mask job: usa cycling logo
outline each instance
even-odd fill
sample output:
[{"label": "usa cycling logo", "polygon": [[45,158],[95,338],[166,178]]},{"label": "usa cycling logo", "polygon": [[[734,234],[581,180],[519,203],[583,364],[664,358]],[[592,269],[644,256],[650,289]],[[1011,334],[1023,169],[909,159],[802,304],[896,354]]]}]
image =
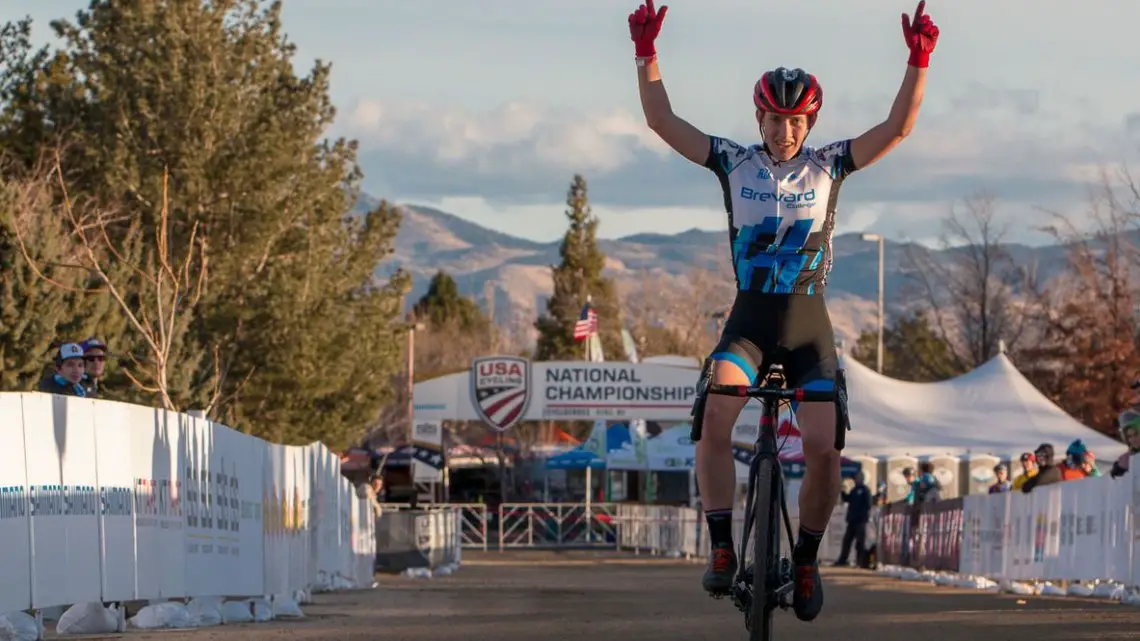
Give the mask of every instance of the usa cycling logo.
[{"label": "usa cycling logo", "polygon": [[504,431],[518,423],[524,416],[531,397],[530,372],[530,364],[527,359],[509,356],[497,356],[473,359],[470,372],[472,401],[476,412],[480,418],[495,430]]}]

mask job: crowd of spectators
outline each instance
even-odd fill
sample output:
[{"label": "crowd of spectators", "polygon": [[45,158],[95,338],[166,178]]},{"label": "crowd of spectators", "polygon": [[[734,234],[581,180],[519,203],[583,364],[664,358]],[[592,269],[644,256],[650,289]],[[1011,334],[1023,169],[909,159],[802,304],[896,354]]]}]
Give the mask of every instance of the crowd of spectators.
[{"label": "crowd of spectators", "polygon": [[111,356],[105,343],[99,339],[91,337],[81,342],[64,342],[55,349],[51,371],[47,372],[38,384],[37,391],[66,396],[93,398],[104,398],[102,386],[106,371],[106,360]]}]

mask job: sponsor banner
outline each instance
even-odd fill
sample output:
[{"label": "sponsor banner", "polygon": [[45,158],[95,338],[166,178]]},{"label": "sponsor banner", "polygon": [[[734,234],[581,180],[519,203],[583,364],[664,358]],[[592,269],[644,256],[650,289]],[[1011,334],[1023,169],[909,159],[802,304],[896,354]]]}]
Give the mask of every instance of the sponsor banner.
[{"label": "sponsor banner", "polygon": [[132,406],[129,412],[132,445],[130,450],[135,514],[136,562],[139,569],[149,569],[137,573],[137,588],[139,595],[182,595],[185,590],[185,519],[182,507],[183,493],[182,476],[186,467],[185,455],[188,448],[182,443],[189,430],[189,416],[163,410]]},{"label": "sponsor banner", "polygon": [[471,370],[417,383],[414,389],[414,409],[416,420],[480,420],[495,430],[505,431],[520,421],[541,420],[598,420],[621,421],[636,419],[660,421],[689,421],[699,369],[647,363],[574,361],[532,362],[516,356],[493,356],[473,360]]},{"label": "sponsor banner", "polygon": [[[273,445],[206,420],[155,408],[38,393],[0,393],[0,549],[0,613],[89,602],[182,598],[206,595],[253,596],[291,593],[312,585],[319,573],[352,577],[362,584],[371,580],[375,544],[371,505],[354,498],[351,483],[340,474],[339,458],[321,444],[299,447]],[[313,495],[324,497],[314,505]]]},{"label": "sponsor banner", "polygon": [[23,395],[13,394],[0,394],[0,456],[0,542],[3,550],[0,557],[0,613],[27,609],[31,607],[31,545],[28,522],[30,507],[25,461],[24,432],[22,401]]},{"label": "sponsor banner", "polygon": [[102,402],[93,404],[96,446],[96,461],[103,547],[102,564],[102,601],[132,600],[140,597],[135,584],[137,568],[135,555],[136,543],[135,530],[133,445],[131,422],[132,411],[138,410],[153,418],[154,411],[122,403]]},{"label": "sponsor banner", "polygon": [[[101,545],[96,488],[97,484],[95,434],[91,399],[40,394],[24,396],[24,453],[28,462],[26,469],[30,496],[33,580],[32,606],[39,608],[62,603],[78,603],[101,600]],[[176,550],[173,558],[181,558]]]},{"label": "sponsor banner", "polygon": [[441,482],[446,459],[443,447],[443,425],[441,421],[416,420],[413,426],[413,451],[414,481],[419,482]]}]

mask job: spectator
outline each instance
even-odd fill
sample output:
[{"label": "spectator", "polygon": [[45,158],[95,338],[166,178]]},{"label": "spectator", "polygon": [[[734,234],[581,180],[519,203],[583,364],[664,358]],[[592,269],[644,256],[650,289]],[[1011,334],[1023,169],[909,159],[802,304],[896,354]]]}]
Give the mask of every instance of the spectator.
[{"label": "spectator", "polygon": [[993,468],[997,480],[989,488],[989,494],[1003,493],[1011,491],[1011,484],[1008,477],[1008,469],[1005,464],[1000,463]]},{"label": "spectator", "polygon": [[872,492],[865,484],[865,474],[860,472],[856,475],[854,487],[850,491],[841,495],[842,501],[848,505],[846,515],[846,528],[842,541],[841,554],[835,563],[837,567],[847,566],[852,543],[854,542],[856,551],[857,559],[863,560],[866,555],[865,545],[867,524],[869,520],[872,501]]},{"label": "spectator", "polygon": [[873,498],[874,505],[880,506],[888,504],[888,484],[884,481],[880,481],[877,487],[877,491]]},{"label": "spectator", "polygon": [[915,476],[915,472],[913,468],[907,467],[902,470],[902,475],[907,485],[908,491],[907,495],[902,499],[912,506],[915,502],[915,489],[916,483]]},{"label": "spectator", "polygon": [[1078,480],[1086,478],[1087,474],[1083,467],[1085,455],[1088,453],[1087,447],[1081,439],[1076,439],[1067,447],[1065,460],[1058,466],[1063,480],[1067,481]]},{"label": "spectator", "polygon": [[920,475],[914,486],[914,503],[928,503],[940,500],[941,485],[934,475],[934,465],[928,461],[919,464]]},{"label": "spectator", "polygon": [[105,344],[99,339],[92,337],[83,341],[80,345],[83,350],[86,369],[82,383],[88,397],[95,398],[104,398],[100,387],[105,375],[105,361],[110,355]]},{"label": "spectator", "polygon": [[74,343],[65,343],[60,346],[54,360],[54,372],[43,379],[39,384],[38,391],[60,395],[82,397],[86,396],[85,390],[81,383],[85,370],[84,352],[81,346]]},{"label": "spectator", "polygon": [[1024,452],[1020,458],[1020,462],[1022,469],[1022,473],[1013,481],[1012,488],[1015,491],[1021,490],[1025,482],[1034,477],[1038,472],[1038,468],[1036,458],[1034,454],[1030,452]]},{"label": "spectator", "polygon": [[1102,477],[1102,473],[1096,464],[1096,458],[1093,452],[1091,450],[1086,452],[1080,467],[1085,472],[1086,477],[1093,478]]},{"label": "spectator", "polygon": [[1054,448],[1050,443],[1043,443],[1035,450],[1034,454],[1038,467],[1037,474],[1025,481],[1022,486],[1022,492],[1028,493],[1038,486],[1058,483],[1063,481],[1061,470],[1053,464]]},{"label": "spectator", "polygon": [[1118,416],[1118,428],[1121,439],[1129,448],[1129,452],[1122,455],[1114,464],[1110,474],[1113,478],[1117,478],[1127,473],[1131,456],[1140,452],[1140,408],[1135,407],[1126,410]]}]

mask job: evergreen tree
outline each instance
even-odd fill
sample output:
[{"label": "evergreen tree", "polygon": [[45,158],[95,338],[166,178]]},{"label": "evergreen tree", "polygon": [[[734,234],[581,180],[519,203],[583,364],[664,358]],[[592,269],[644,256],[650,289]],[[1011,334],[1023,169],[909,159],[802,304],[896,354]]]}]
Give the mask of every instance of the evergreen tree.
[{"label": "evergreen tree", "polygon": [[[374,418],[392,393],[386,381],[401,367],[399,329],[394,323],[408,282],[403,274],[377,282],[375,264],[390,254],[399,219],[398,210],[386,203],[361,216],[347,215],[360,192],[355,142],[322,138],[335,116],[328,94],[330,66],[318,61],[308,74],[299,77],[294,68],[295,49],[281,29],[281,4],[247,0],[211,3],[200,0],[93,0],[76,20],[51,23],[60,47],[52,55],[35,57],[19,79],[8,83],[0,123],[0,145],[31,167],[60,142],[62,175],[72,194],[117,213],[121,224],[108,229],[111,243],[121,247],[133,238],[131,228],[153,229],[164,201],[163,176],[169,171],[170,254],[184,255],[195,222],[208,249],[208,275],[202,300],[189,324],[181,365],[169,374],[181,408],[204,407],[213,399],[212,417],[267,438],[299,443],[320,438],[337,447]],[[143,234],[138,261],[154,256],[153,234]],[[121,347],[138,353],[138,344]]]},{"label": "evergreen tree", "polygon": [[[938,335],[923,312],[919,311],[907,316],[900,316],[884,329],[883,374],[892,378],[914,382],[934,382],[948,379],[964,373],[958,366],[951,349]],[[878,335],[876,329],[862,331],[850,353],[859,362],[873,367],[876,363]]]},{"label": "evergreen tree", "polygon": [[613,282],[602,275],[605,264],[605,255],[598,249],[596,235],[599,220],[590,212],[586,180],[580,175],[574,175],[566,199],[569,227],[560,246],[561,264],[552,268],[554,291],[547,303],[547,313],[538,319],[535,326],[539,333],[535,357],[539,360],[581,360],[585,354],[582,344],[573,339],[573,327],[588,296],[598,315],[600,337],[606,358],[610,360],[624,360],[624,353],[620,332],[620,310]]},{"label": "evergreen tree", "polygon": [[488,322],[476,303],[470,298],[460,295],[457,282],[448,274],[440,269],[433,277],[426,292],[415,305],[413,309],[417,320],[428,323],[434,328],[441,329],[446,327],[469,333],[486,333]]}]

